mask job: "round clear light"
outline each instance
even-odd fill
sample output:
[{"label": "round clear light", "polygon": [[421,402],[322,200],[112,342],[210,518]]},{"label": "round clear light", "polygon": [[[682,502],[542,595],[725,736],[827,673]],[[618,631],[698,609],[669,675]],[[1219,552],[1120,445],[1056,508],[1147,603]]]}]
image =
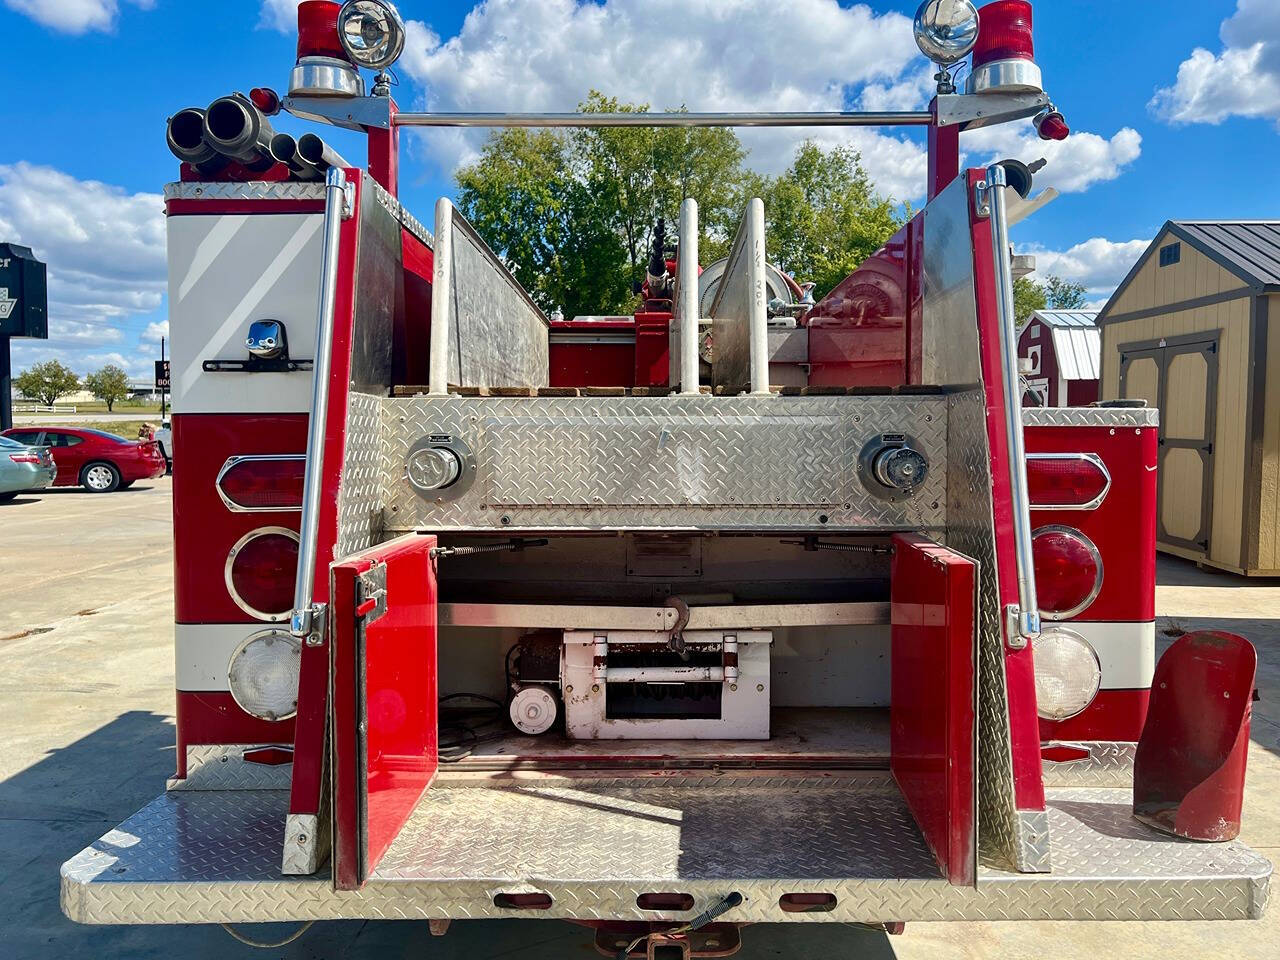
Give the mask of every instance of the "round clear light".
[{"label": "round clear light", "polygon": [[935,63],[947,65],[957,62],[969,54],[977,43],[979,26],[977,9],[971,0],[925,0],[918,9],[914,21],[914,34],[917,45],[924,55]]},{"label": "round clear light", "polygon": [[1033,651],[1038,714],[1043,718],[1056,721],[1068,719],[1081,713],[1092,703],[1100,688],[1101,678],[1101,666],[1096,652],[1086,639],[1074,631],[1060,627],[1052,627],[1044,630],[1034,642]]},{"label": "round clear light", "polygon": [[228,674],[230,691],[234,700],[246,713],[264,720],[275,721],[287,719],[296,713],[300,670],[301,646],[297,639],[280,630],[266,630],[250,636],[236,650],[229,661]]},{"label": "round clear light", "polygon": [[402,53],[405,41],[405,24],[394,5],[384,0],[348,0],[340,10],[338,20],[339,38],[344,49],[356,65],[375,70],[382,70],[394,63]]}]

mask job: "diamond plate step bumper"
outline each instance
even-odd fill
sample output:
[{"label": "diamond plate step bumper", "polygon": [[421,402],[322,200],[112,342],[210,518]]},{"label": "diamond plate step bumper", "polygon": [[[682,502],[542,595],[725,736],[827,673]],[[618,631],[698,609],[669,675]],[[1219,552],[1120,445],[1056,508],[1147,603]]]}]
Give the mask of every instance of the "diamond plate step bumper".
[{"label": "diamond plate step bumper", "polygon": [[[62,869],[61,907],[71,919],[86,923],[212,923],[354,918],[389,919],[520,917],[631,920],[687,919],[735,889],[746,897],[726,922],[859,922],[1002,919],[1246,919],[1262,915],[1272,866],[1241,843],[1187,843],[1155,832],[1132,819],[1127,789],[1049,789],[1053,873],[1020,875],[983,865],[976,890],[943,882],[896,788],[886,775],[804,779],[733,775],[675,780],[543,778],[475,784],[448,782],[433,787],[364,890],[335,892],[328,876],[282,877],[278,870],[287,797],[284,791],[173,792],[163,795],[66,863]],[[785,893],[830,893],[838,899],[830,913],[789,913],[778,906]],[[686,913],[640,910],[636,898],[642,893],[688,893],[696,904]],[[532,912],[494,906],[498,893],[550,894],[551,908]]]}]

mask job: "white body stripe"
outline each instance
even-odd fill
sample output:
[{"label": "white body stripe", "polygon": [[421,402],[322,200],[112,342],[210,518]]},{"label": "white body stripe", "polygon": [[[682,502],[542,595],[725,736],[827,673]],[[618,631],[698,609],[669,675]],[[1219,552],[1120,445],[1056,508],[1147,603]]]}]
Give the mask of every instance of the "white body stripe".
[{"label": "white body stripe", "polygon": [[[1145,689],[1151,686],[1155,663],[1155,622],[1104,622],[1068,621],[1061,625],[1077,632],[1092,644],[1099,657],[1102,673],[1101,689]],[[1046,620],[1045,627],[1051,626]]]},{"label": "white body stripe", "polygon": [[179,624],[175,625],[175,647],[176,651],[175,672],[177,690],[188,692],[229,692],[228,667],[231,656],[240,643],[253,634],[271,625],[268,624]]},{"label": "white body stripe", "polygon": [[174,413],[304,413],[310,411],[311,372],[204,372],[202,365],[205,360],[248,360],[245,339],[251,321],[274,318],[284,324],[291,359],[313,360],[323,217],[318,214],[178,215],[168,217],[169,300],[173,407]]}]

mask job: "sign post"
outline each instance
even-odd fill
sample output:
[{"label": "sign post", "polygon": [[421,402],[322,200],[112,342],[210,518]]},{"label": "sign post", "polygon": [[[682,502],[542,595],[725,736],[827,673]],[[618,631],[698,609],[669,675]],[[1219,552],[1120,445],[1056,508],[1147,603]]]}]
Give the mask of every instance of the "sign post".
[{"label": "sign post", "polygon": [[164,351],[165,343],[163,337],[161,343],[162,359],[154,361],[154,383],[161,396],[161,421],[163,422],[166,411],[166,395],[170,388],[170,361],[164,358]]},{"label": "sign post", "polygon": [[0,430],[12,428],[12,384],[10,346],[12,337],[47,339],[47,278],[46,265],[35,258],[30,248],[10,243],[0,243]]}]

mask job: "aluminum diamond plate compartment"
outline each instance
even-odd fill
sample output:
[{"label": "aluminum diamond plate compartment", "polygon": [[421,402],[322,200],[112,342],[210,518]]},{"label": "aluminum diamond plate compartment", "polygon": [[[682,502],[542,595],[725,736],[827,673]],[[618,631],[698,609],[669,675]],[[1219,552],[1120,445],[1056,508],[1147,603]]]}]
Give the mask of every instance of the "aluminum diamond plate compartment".
[{"label": "aluminum diamond plate compartment", "polygon": [[[71,919],[87,923],[205,923],[357,918],[406,919],[498,917],[685,921],[731,891],[741,891],[746,901],[723,920],[741,922],[882,922],[886,920],[1077,919],[1243,919],[1260,917],[1266,903],[1271,863],[1239,842],[1199,844],[1158,833],[1133,819],[1128,790],[1060,789],[1047,791],[1055,844],[1053,873],[1027,875],[983,865],[975,888],[951,886],[943,880],[892,780],[882,775],[813,777],[740,774],[672,779],[534,777],[507,781],[440,781],[429,791],[365,888],[338,893],[327,876],[283,877],[278,866],[287,791],[170,792],[68,861],[62,868],[62,908]],[[838,898],[831,912],[788,914],[778,904],[786,893],[828,893]],[[687,912],[639,910],[638,894],[688,892],[695,905]],[[494,905],[498,894],[532,892],[550,895],[552,907],[532,913]]]},{"label": "aluminum diamond plate compartment", "polygon": [[[941,529],[947,469],[946,400],[942,396],[704,397],[415,397],[384,400],[385,525],[388,530],[559,529],[671,528],[682,529]],[[929,476],[912,497],[896,504],[871,495],[858,478],[858,455],[866,441],[882,433],[907,433],[919,440],[930,463]],[[418,495],[405,479],[405,457],[422,437],[460,437],[474,453],[478,479],[468,492],[439,503]]]}]

